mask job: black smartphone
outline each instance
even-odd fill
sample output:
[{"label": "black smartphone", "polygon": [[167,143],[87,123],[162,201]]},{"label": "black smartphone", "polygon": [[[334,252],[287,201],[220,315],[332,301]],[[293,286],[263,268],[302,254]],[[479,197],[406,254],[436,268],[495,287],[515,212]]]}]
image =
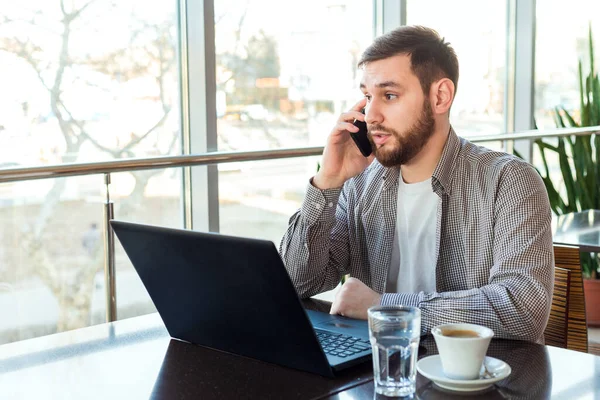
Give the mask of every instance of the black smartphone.
[{"label": "black smartphone", "polygon": [[[354,119],[353,125],[359,128],[359,132],[349,132],[352,138],[359,149],[361,153],[364,157],[368,157],[372,152],[372,147],[367,135],[368,131],[366,122]],[[364,115],[364,108],[362,112]]]}]

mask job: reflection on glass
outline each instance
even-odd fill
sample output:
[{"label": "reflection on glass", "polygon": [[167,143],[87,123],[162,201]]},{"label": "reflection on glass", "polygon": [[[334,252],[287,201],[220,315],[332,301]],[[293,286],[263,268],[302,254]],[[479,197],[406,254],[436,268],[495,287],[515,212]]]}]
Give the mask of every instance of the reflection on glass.
[{"label": "reflection on glass", "polygon": [[458,8],[457,3],[440,0],[407,0],[407,23],[426,26],[434,29],[452,45],[458,56],[460,72],[457,95],[451,110],[451,122],[459,135],[485,134],[496,134],[504,131],[504,102],[506,63],[507,6],[506,1],[496,1],[490,2],[474,0],[461,1]]},{"label": "reflection on glass", "polygon": [[[228,0],[215,2],[215,19],[217,87],[218,143],[219,150],[244,150],[323,145],[339,114],[363,97],[359,89],[359,72],[356,67],[360,55],[373,39],[372,1],[348,0],[334,1],[310,0],[301,2]],[[219,187],[221,232],[271,239],[278,243],[290,216],[299,205],[309,178],[316,172],[316,161],[292,159],[260,163],[226,164],[219,166]]]},{"label": "reflection on glass", "polygon": [[[178,154],[180,150],[180,104],[177,47],[177,2],[162,2],[151,7],[139,0],[129,0],[122,2],[28,2],[26,7],[17,3],[3,4],[0,14],[2,21],[0,28],[0,88],[0,167],[55,164],[142,156]],[[86,176],[74,178],[0,184],[0,208],[4,239],[0,245],[0,306],[12,313],[0,322],[0,343],[86,326],[104,320],[104,308],[102,268],[102,216],[103,176]],[[168,209],[178,214],[181,180],[180,173],[171,171],[147,171],[133,174],[115,176],[112,183],[116,199],[126,192],[128,197],[116,211],[134,217],[144,212],[160,216],[162,211]],[[126,285],[121,286],[122,298],[128,298]]]}]

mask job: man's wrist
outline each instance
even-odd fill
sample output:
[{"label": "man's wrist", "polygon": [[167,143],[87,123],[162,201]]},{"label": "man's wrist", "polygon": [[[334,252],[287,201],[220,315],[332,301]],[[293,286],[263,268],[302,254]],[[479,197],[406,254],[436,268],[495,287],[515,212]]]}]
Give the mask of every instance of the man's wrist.
[{"label": "man's wrist", "polygon": [[401,305],[408,306],[419,307],[422,300],[422,295],[418,293],[384,293],[381,298],[380,304],[385,306],[390,305]]},{"label": "man's wrist", "polygon": [[341,188],[346,180],[326,178],[318,173],[311,179],[311,184],[316,188],[321,190]]}]

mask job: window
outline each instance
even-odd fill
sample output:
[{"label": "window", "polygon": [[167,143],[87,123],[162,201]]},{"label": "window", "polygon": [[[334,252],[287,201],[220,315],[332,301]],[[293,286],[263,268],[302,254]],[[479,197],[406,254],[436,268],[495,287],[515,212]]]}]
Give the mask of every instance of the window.
[{"label": "window", "polygon": [[[145,1],[131,0],[126,2],[5,2],[0,12],[0,64],[2,68],[0,79],[0,158],[5,166],[25,166],[175,154],[180,154],[180,94],[179,90],[177,2],[160,2],[148,7]],[[4,318],[0,327],[0,343],[84,326],[104,320],[102,225],[103,177],[96,175],[0,184],[0,210],[3,229],[0,253],[0,301],[10,318]],[[174,170],[152,170],[133,173],[114,174],[111,185],[116,217],[170,225],[181,225],[181,173]],[[117,265],[121,271],[119,293],[125,293],[119,301],[121,316],[134,315],[148,309],[149,298],[143,294],[134,299],[127,285],[136,286],[127,259],[121,252]]]},{"label": "window", "polygon": [[[251,1],[230,0],[215,2],[215,15],[218,135],[219,150],[245,150],[324,145],[326,138],[340,113],[362,98],[359,88],[359,72],[356,66],[362,51],[373,41],[373,3],[361,0],[353,0],[285,2],[273,0]],[[309,177],[316,173],[317,159],[306,158],[219,165],[220,232],[268,238],[278,242],[285,230],[288,219],[301,202]],[[244,223],[260,216],[261,223]],[[277,183],[278,190],[273,190],[273,182]]]},{"label": "window", "polygon": [[579,122],[579,116],[578,112],[580,108],[579,91],[578,62],[582,61],[584,78],[589,72],[589,52],[588,29],[590,22],[593,31],[595,50],[595,60],[598,60],[600,45],[600,23],[596,17],[600,12],[600,2],[589,0],[575,0],[569,3],[569,7],[564,7],[564,3],[556,0],[537,1],[536,18],[535,91],[535,118],[538,129],[551,129],[556,127],[553,117],[554,109],[558,107],[563,107],[571,113],[575,111],[574,117]]},{"label": "window", "polygon": [[459,2],[451,2],[440,0],[407,0],[407,24],[423,25],[434,29],[452,45],[458,56],[460,73],[457,94],[451,112],[451,123],[459,135],[488,134],[496,134],[505,131],[504,95],[505,89],[507,17],[507,1],[490,1],[467,0]]}]

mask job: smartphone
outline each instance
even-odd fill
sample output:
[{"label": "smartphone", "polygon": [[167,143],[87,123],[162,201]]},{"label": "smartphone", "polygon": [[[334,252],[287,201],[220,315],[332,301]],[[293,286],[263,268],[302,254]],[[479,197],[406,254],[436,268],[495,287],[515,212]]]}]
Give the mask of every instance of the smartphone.
[{"label": "smartphone", "polygon": [[[372,152],[372,147],[367,135],[367,126],[366,122],[354,119],[353,125],[359,128],[359,132],[349,132],[356,145],[359,149],[361,153],[364,157],[368,157]],[[360,111],[364,114],[364,109]]]}]

